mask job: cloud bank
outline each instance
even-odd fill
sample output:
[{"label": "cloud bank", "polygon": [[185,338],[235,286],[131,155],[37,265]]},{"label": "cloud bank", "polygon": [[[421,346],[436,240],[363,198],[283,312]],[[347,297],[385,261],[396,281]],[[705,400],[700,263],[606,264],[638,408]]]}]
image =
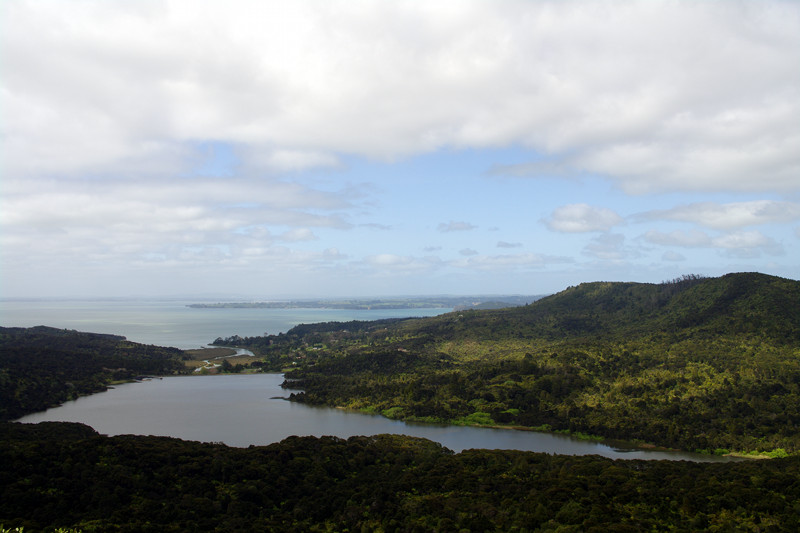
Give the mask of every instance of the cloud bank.
[{"label": "cloud bank", "polygon": [[710,202],[696,203],[680,206],[667,210],[657,210],[635,216],[640,220],[670,220],[695,223],[710,228],[722,230],[727,230],[749,226],[774,223],[785,223],[800,219],[800,202],[756,201],[721,204]]},{"label": "cloud bank", "polygon": [[800,8],[790,1],[739,3],[528,1],[470,2],[374,2],[352,1],[275,3],[234,0],[225,3],[178,0],[129,3],[43,0],[11,0],[3,4],[3,109],[4,166],[10,175],[181,171],[194,141],[221,140],[237,145],[243,168],[266,172],[336,165],[342,153],[389,159],[449,147],[492,147],[517,143],[558,158],[562,167],[605,175],[628,191],[677,190],[797,190],[800,167],[800,95],[798,89],[800,54]]},{"label": "cloud bank", "polygon": [[623,219],[610,209],[590,206],[586,204],[572,204],[557,208],[548,219],[544,220],[545,225],[553,231],[572,233],[584,232],[607,231],[613,227],[622,223]]}]

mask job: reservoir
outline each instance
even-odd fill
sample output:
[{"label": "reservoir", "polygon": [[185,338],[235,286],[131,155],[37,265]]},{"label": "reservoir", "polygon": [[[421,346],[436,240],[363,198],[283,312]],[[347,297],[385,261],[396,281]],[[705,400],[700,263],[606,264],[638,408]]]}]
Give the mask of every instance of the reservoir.
[{"label": "reservoir", "polygon": [[280,374],[251,374],[167,377],[119,385],[107,391],[67,402],[61,406],[23,417],[19,422],[68,421],[87,424],[102,434],[112,435],[127,434],[169,436],[187,440],[224,443],[230,446],[243,447],[275,443],[293,435],[334,436],[345,438],[352,436],[388,433],[409,435],[433,440],[456,452],[469,448],[510,449],[572,455],[598,455],[615,459],[658,459],[704,461],[723,461],[727,458],[680,452],[647,450],[582,440],[558,434],[502,429],[405,423],[380,416],[324,407],[314,407],[286,401],[290,392],[279,387],[284,377]]}]

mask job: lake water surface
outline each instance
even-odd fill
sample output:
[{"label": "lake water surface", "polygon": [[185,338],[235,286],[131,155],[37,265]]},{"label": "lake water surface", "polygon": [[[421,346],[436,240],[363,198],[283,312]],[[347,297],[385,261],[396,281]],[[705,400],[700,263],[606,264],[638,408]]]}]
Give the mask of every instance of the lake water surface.
[{"label": "lake water surface", "polygon": [[564,435],[524,431],[425,424],[410,424],[378,416],[325,407],[312,407],[287,401],[288,392],[280,388],[283,378],[281,374],[252,374],[179,377],[170,377],[120,385],[108,391],[68,402],[61,406],[23,417],[19,422],[67,421],[84,423],[107,435],[130,434],[168,436],[203,442],[222,442],[231,446],[264,445],[280,441],[291,435],[335,436],[346,438],[351,436],[389,433],[423,437],[440,443],[454,451],[472,448],[511,449],[573,455],[594,454],[617,459],[657,459],[714,461],[720,458],[696,454],[617,447],[606,444],[575,439]]}]

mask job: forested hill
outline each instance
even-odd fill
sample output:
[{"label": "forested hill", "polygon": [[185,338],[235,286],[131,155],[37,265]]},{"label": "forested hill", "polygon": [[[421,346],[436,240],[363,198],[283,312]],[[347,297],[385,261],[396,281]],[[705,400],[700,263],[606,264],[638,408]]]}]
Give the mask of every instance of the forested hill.
[{"label": "forested hill", "polygon": [[293,397],[298,401],[363,409],[407,420],[549,428],[612,438],[639,439],[656,444],[693,450],[800,450],[800,282],[756,273],[738,273],[715,278],[689,276],[659,284],[601,282],[581,284],[523,307],[481,311],[460,311],[429,318],[375,322],[306,325],[281,335],[240,340],[272,364],[292,364],[288,385],[304,390]]},{"label": "forested hill", "polygon": [[677,334],[685,330],[704,335],[751,335],[779,342],[800,343],[800,282],[757,273],[735,273],[716,278],[688,276],[659,284],[608,282],[583,283],[525,306],[484,312],[450,313],[415,325],[422,333],[457,338],[501,339],[508,337],[522,337],[556,339],[597,337],[621,338],[662,333]]},{"label": "forested hill", "polygon": [[81,395],[105,390],[107,384],[114,380],[125,380],[141,374],[162,374],[179,372],[184,369],[183,350],[133,343],[121,336],[80,332],[41,326],[29,328],[0,328],[0,420],[14,419],[29,413],[45,409]]}]

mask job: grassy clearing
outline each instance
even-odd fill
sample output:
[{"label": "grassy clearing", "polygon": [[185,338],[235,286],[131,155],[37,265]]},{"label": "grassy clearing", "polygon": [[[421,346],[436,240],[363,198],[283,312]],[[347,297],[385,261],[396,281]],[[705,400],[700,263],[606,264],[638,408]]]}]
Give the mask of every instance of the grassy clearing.
[{"label": "grassy clearing", "polygon": [[236,349],[219,347],[217,348],[203,348],[199,349],[185,350],[186,354],[192,357],[193,360],[198,361],[209,360],[217,358],[229,357],[236,354]]},{"label": "grassy clearing", "polygon": [[[253,356],[247,355],[234,355],[230,356],[222,355],[218,355],[214,357],[211,356],[203,359],[197,359],[184,361],[186,368],[194,370],[199,368],[206,367],[210,370],[213,366],[207,365],[206,361],[212,365],[219,365],[224,360],[234,366],[238,364],[246,365],[258,359]],[[214,352],[219,350],[235,354],[237,351],[224,348],[222,349],[212,349],[198,350],[196,351],[210,352]]]},{"label": "grassy clearing", "polygon": [[186,350],[186,352],[194,359],[185,361],[185,366],[190,369],[195,369],[206,366],[206,361],[218,364],[223,360],[227,361],[232,365],[242,364],[244,365],[253,362],[255,358],[249,355],[237,355],[236,349],[226,348],[202,348],[204,349]]},{"label": "grassy clearing", "polygon": [[224,358],[233,365],[240,364],[246,364],[251,363],[260,359],[253,356],[243,355],[231,357],[226,357]]}]

